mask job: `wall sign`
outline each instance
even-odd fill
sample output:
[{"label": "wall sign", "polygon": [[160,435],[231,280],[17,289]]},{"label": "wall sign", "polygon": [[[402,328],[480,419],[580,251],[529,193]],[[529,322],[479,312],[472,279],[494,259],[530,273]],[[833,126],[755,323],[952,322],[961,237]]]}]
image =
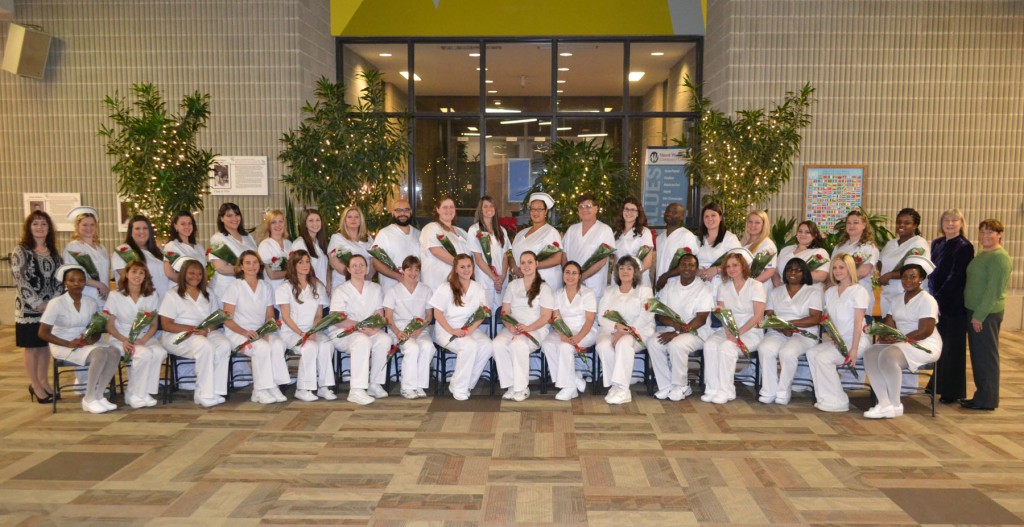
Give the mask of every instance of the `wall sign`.
[{"label": "wall sign", "polygon": [[862,206],[863,202],[865,175],[866,167],[862,165],[808,165],[804,167],[805,177],[805,218],[815,222],[823,232],[832,230],[837,221],[844,218],[850,210]]}]

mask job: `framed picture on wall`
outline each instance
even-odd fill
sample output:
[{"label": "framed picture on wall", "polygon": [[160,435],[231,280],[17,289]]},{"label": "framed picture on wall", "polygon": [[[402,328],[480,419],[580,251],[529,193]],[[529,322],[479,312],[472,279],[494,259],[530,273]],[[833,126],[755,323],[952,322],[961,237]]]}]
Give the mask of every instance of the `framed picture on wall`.
[{"label": "framed picture on wall", "polygon": [[832,230],[837,221],[843,219],[850,210],[863,205],[866,165],[806,165],[804,168],[805,182],[804,205],[805,209],[805,218],[814,221],[823,232]]}]

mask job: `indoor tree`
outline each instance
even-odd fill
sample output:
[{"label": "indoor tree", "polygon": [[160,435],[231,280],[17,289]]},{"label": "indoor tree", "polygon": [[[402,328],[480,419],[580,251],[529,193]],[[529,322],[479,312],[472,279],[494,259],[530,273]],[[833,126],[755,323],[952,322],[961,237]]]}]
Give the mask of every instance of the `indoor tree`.
[{"label": "indoor tree", "polygon": [[536,192],[548,192],[555,201],[553,214],[549,214],[549,221],[562,230],[579,221],[576,201],[578,196],[585,193],[593,194],[600,209],[598,219],[613,226],[623,199],[628,196],[635,196],[639,189],[638,181],[630,176],[621,162],[618,149],[595,138],[590,140],[578,141],[557,138],[543,154],[542,162],[546,168],[537,179],[522,204],[525,210],[529,205],[529,194]]},{"label": "indoor tree", "polygon": [[811,123],[809,111],[814,90],[809,83],[804,85],[799,92],[787,92],[783,102],[770,109],[739,110],[733,118],[712,107],[711,101],[700,94],[697,86],[687,77],[683,83],[691,92],[691,110],[699,116],[692,133],[674,141],[679,145],[690,148],[692,153],[689,169],[695,184],[708,190],[702,202],[716,202],[724,209],[727,228],[732,232],[743,232],[746,213],[753,205],[763,202],[780,190],[792,175],[793,161],[800,153],[801,131]]},{"label": "indoor tree", "polygon": [[112,170],[117,178],[119,196],[126,202],[130,214],[142,214],[148,217],[158,233],[168,233],[171,217],[180,210],[194,212],[203,210],[202,197],[208,193],[208,174],[215,155],[211,150],[199,148],[196,143],[199,131],[205,128],[210,114],[210,96],[197,91],[183,98],[179,105],[179,114],[169,114],[161,93],[152,83],[132,85],[133,102],[116,94],[105,96],[104,103],[114,126],[100,125],[99,135],[107,139],[106,150],[115,160]]},{"label": "indoor tree", "polygon": [[389,115],[385,113],[385,84],[379,71],[370,70],[358,74],[366,85],[355,105],[345,103],[345,85],[321,77],[317,83],[314,103],[306,102],[301,111],[305,116],[298,128],[284,133],[281,140],[285,147],[278,157],[289,168],[282,179],[289,187],[293,196],[299,203],[314,204],[320,211],[328,233],[338,227],[342,210],[352,204],[358,205],[364,212],[369,228],[374,231],[390,222],[387,203],[394,194],[404,172],[405,162],[411,149],[407,133],[407,115]]}]

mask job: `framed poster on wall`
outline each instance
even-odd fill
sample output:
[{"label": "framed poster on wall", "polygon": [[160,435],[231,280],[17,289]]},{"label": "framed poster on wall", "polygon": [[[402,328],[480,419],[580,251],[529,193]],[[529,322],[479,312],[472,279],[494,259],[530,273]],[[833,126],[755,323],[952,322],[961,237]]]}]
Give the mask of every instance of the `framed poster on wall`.
[{"label": "framed poster on wall", "polygon": [[805,218],[814,221],[823,232],[831,231],[837,221],[845,217],[850,210],[862,206],[864,191],[866,166],[860,165],[808,165],[804,167],[805,181],[805,192],[804,196]]}]

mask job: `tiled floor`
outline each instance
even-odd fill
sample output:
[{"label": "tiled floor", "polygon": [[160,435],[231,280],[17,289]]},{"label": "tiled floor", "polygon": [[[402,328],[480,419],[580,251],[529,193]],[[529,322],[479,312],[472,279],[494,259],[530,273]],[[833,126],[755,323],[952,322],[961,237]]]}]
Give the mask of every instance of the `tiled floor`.
[{"label": "tiled floor", "polygon": [[[27,400],[19,350],[14,348],[12,327],[0,328],[0,484],[0,525],[451,525],[637,525],[738,524],[807,525],[1024,524],[1024,403],[1021,398],[1024,334],[1003,333],[1003,405],[994,413],[975,413],[944,405],[932,419],[923,398],[907,399],[904,418],[869,422],[857,412],[830,415],[813,410],[809,395],[797,395],[788,407],[762,405],[745,389],[735,402],[717,407],[692,398],[679,403],[661,402],[636,391],[632,404],[611,408],[592,394],[567,404],[538,393],[524,403],[505,402],[490,396],[475,396],[469,401],[384,399],[366,408],[339,401],[262,406],[249,402],[247,390],[211,411],[199,408],[180,395],[173,404],[142,410],[123,409],[99,416],[84,414],[73,397],[61,403],[59,414]],[[856,394],[855,405],[867,407],[867,393]]]}]

